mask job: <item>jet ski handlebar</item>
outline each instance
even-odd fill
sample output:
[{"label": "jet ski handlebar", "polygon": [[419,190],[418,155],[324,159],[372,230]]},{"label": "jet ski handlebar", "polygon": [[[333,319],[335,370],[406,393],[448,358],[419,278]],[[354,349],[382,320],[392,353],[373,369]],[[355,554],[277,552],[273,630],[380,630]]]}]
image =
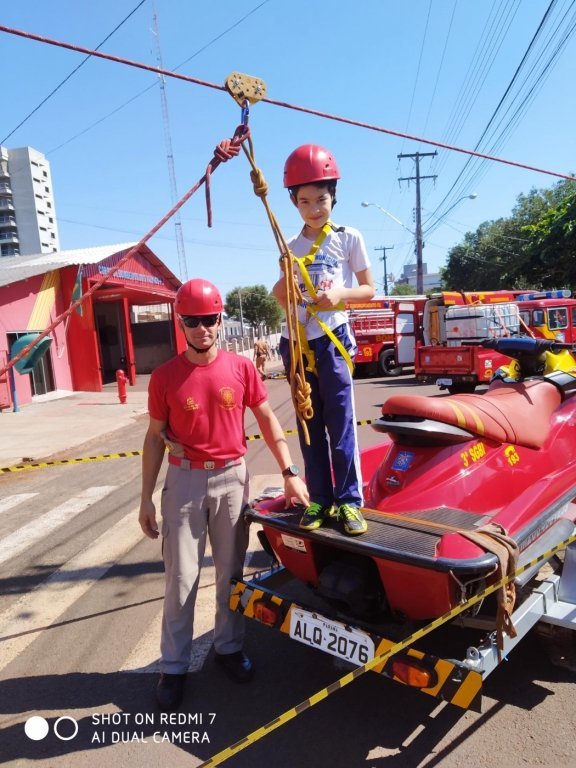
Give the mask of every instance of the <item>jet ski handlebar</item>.
[{"label": "jet ski handlebar", "polygon": [[572,343],[567,343],[561,342],[551,339],[544,339],[525,336],[513,336],[511,337],[488,338],[478,342],[480,346],[497,351],[511,357],[531,355],[538,356],[545,352],[557,353],[563,349],[574,350],[576,346]]}]

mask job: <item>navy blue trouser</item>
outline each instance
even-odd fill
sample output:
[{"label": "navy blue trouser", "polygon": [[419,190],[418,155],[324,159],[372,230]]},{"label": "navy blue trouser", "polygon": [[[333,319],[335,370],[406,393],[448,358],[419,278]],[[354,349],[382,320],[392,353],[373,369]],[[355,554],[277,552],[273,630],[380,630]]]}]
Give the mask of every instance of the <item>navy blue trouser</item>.
[{"label": "navy blue trouser", "polygon": [[[306,481],[311,501],[326,506],[348,503],[360,507],[363,502],[352,375],[344,359],[327,335],[308,342],[315,355],[316,375],[306,371],[306,378],[311,388],[311,399],[314,417],[306,422],[310,438],[310,445],[306,445],[303,429],[298,419],[298,431],[301,449],[305,465]],[[349,332],[348,326],[344,324],[334,330],[334,335],[339,338],[353,360],[356,350],[355,343]],[[280,338],[280,352],[288,379],[290,376],[290,344],[288,339]]]}]

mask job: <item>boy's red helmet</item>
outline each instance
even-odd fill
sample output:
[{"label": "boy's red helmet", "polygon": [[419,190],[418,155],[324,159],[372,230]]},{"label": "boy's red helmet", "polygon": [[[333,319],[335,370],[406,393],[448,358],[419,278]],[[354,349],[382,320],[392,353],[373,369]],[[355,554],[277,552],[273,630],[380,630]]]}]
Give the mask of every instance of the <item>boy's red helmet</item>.
[{"label": "boy's red helmet", "polygon": [[217,288],[211,283],[204,279],[198,278],[190,280],[185,283],[178,289],[175,300],[175,312],[179,315],[208,315],[222,312],[223,308],[222,298]]},{"label": "boy's red helmet", "polygon": [[330,181],[336,181],[340,176],[336,162],[329,151],[319,145],[307,144],[299,147],[292,152],[286,161],[284,169],[284,187],[288,188],[317,182]]}]

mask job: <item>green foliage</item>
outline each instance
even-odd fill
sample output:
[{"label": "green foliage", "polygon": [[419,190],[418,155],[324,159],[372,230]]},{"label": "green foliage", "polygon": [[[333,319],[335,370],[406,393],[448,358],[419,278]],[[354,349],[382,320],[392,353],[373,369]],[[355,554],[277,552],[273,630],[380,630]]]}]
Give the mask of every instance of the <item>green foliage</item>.
[{"label": "green foliage", "polygon": [[264,323],[270,330],[279,326],[284,314],[282,309],[273,295],[269,293],[264,285],[253,285],[255,286],[236,287],[226,295],[225,304],[225,309],[228,316],[238,321],[242,318],[245,323],[257,329]]},{"label": "green foliage", "polygon": [[576,183],[567,180],[559,182],[549,189],[538,190],[532,189],[528,195],[520,194],[510,217],[481,224],[476,231],[466,233],[464,241],[450,250],[445,267],[442,271],[442,288],[449,290],[483,290],[576,287]]},{"label": "green foliage", "polygon": [[390,295],[395,296],[410,295],[414,295],[414,287],[409,284],[403,283],[396,283]]}]

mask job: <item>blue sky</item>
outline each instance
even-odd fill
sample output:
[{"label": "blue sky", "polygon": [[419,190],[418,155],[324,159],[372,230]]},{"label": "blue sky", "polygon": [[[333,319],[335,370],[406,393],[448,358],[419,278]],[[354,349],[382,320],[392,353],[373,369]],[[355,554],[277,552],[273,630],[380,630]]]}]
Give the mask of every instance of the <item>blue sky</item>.
[{"label": "blue sky", "polygon": [[[219,3],[155,0],[163,66],[221,86],[233,70],[262,78],[270,99],[457,146],[478,151],[565,174],[574,172],[576,108],[573,97],[576,9],[574,0],[363,0],[314,4],[306,0],[223,0]],[[4,64],[0,141],[9,147],[32,146],[45,154],[51,165],[62,249],[139,240],[173,206],[158,78],[153,74],[93,57],[19,128],[15,127],[82,61],[85,55],[0,32],[0,55]],[[397,179],[415,175],[414,161],[397,155],[434,152],[434,146],[260,102],[250,109],[250,123],[257,161],[270,187],[268,200],[286,237],[300,229],[300,220],[281,184],[286,155],[302,143],[319,143],[332,150],[342,175],[334,220],[363,231],[379,290],[383,282],[379,246],[387,246],[388,271],[396,275],[414,258],[415,185]],[[224,291],[261,282],[270,289],[278,275],[278,251],[262,204],[253,194],[247,159],[242,156],[216,170],[212,180],[213,228],[207,229],[203,188],[180,211],[188,274],[210,278]],[[425,231],[424,260],[432,272],[443,265],[448,249],[482,222],[509,215],[519,194],[556,183],[552,176],[488,161],[467,163],[467,155],[440,149],[435,158],[421,158],[420,174],[438,177],[422,185],[422,214]],[[228,93],[167,78],[165,88],[178,193],[182,196],[203,175],[217,142],[232,135],[240,119],[240,109]],[[94,49],[138,4],[138,0],[22,1],[2,5],[1,24]],[[158,53],[152,26],[153,0],[147,0],[100,50],[156,66]],[[180,275],[174,224],[171,220],[149,244],[175,273]],[[432,231],[425,232],[439,203],[439,214],[451,208]],[[362,200],[377,203],[405,226],[374,207],[361,208]],[[502,248],[513,255],[514,243],[502,243]]]}]

